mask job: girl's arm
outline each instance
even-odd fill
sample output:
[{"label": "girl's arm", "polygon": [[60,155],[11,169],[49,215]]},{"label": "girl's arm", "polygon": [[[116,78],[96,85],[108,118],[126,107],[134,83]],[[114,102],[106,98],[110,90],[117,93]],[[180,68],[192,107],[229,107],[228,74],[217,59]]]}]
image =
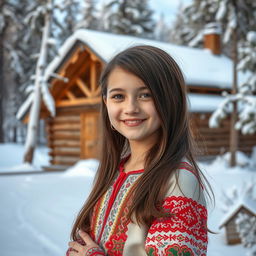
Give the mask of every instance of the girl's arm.
[{"label": "girl's arm", "polygon": [[163,210],[170,214],[167,217],[155,219],[148,231],[145,248],[148,255],[168,255],[205,256],[207,251],[207,212],[202,195],[202,192],[196,177],[193,173],[186,172],[186,170],[179,170],[179,186],[174,186],[176,187],[169,192],[171,192],[165,199],[162,205]]}]

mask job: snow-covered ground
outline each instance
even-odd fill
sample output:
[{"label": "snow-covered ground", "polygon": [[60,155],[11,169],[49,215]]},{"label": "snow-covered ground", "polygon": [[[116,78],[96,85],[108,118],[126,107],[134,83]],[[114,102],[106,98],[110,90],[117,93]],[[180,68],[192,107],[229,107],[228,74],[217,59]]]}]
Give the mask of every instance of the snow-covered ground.
[{"label": "snow-covered ground", "polygon": [[[96,160],[80,161],[77,165],[64,172],[52,173],[39,172],[35,174],[5,175],[0,175],[0,189],[1,197],[0,202],[1,206],[0,217],[0,221],[1,231],[0,235],[1,251],[0,255],[7,256],[58,256],[65,255],[71,227],[77,213],[81,207],[91,188],[93,177],[98,164]],[[256,166],[251,165],[251,167],[245,166],[231,169],[227,167],[224,160],[220,158],[211,163],[201,163],[200,165],[205,172],[214,190],[216,198],[216,207],[209,209],[209,228],[219,234],[209,236],[208,256],[220,256],[224,255],[241,256],[246,255],[246,251],[241,245],[231,246],[226,245],[224,230],[217,229],[224,214],[221,210],[221,192],[231,188],[235,185],[239,187],[244,186],[244,182],[252,180],[256,180]],[[5,172],[13,170],[12,166],[16,166],[21,163],[21,155],[22,151],[19,145],[0,144],[0,170]],[[36,152],[36,166],[47,165],[47,149],[42,149]],[[241,158],[242,163],[247,159]]]}]

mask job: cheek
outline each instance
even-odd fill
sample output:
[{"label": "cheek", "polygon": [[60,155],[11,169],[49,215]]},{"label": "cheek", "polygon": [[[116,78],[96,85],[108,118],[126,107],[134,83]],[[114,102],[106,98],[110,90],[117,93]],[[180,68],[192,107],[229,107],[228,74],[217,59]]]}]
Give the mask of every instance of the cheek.
[{"label": "cheek", "polygon": [[108,104],[107,107],[108,115],[110,120],[114,120],[114,119],[118,118],[119,114],[119,111],[117,107],[110,104]]},{"label": "cheek", "polygon": [[155,126],[160,127],[160,123],[161,124],[160,118],[154,106],[155,105],[150,105],[149,110],[154,121]]}]

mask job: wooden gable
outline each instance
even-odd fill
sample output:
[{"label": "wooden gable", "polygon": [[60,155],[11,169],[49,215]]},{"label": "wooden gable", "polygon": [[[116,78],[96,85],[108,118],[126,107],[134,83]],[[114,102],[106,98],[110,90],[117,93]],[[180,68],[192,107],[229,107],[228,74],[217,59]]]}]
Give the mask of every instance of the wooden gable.
[{"label": "wooden gable", "polygon": [[[77,42],[68,53],[56,71],[57,76],[49,81],[51,93],[55,101],[56,113],[56,117],[50,117],[44,106],[42,113],[46,120],[47,124],[48,145],[50,149],[51,164],[56,165],[72,165],[80,159],[91,158],[98,158],[99,115],[99,108],[101,100],[101,90],[98,82],[104,63],[97,55],[81,42]],[[60,79],[61,77],[66,79]]]},{"label": "wooden gable", "polygon": [[98,85],[98,80],[102,69],[103,63],[91,50],[80,43],[74,46],[74,48],[70,56],[66,57],[61,67],[58,71],[58,75],[59,75],[68,79],[68,81],[66,82],[57,78],[51,81],[51,91],[56,103],[56,107],[76,106],[86,104],[96,104],[100,103],[100,88]]}]

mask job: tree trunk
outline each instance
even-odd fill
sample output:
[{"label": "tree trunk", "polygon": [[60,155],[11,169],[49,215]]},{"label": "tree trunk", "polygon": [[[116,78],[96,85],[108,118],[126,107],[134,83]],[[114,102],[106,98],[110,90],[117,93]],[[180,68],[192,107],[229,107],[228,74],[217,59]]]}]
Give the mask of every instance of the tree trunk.
[{"label": "tree trunk", "polygon": [[[236,152],[238,148],[238,132],[235,128],[235,125],[237,121],[238,110],[237,109],[237,102],[233,102],[233,110],[231,114],[230,134],[230,153],[231,151],[230,166],[232,167],[236,166]],[[237,32],[238,31],[234,30],[233,35],[233,76],[232,95],[237,94],[237,47]]]},{"label": "tree trunk", "polygon": [[[0,143],[3,143],[4,141],[3,121],[3,109],[4,83],[4,74],[3,70],[4,60],[4,53],[3,46],[4,36],[4,32],[5,28],[3,28],[3,29],[0,33]],[[2,9],[4,4],[4,0],[0,0],[0,9]]]},{"label": "tree trunk", "polygon": [[4,86],[4,81],[3,64],[3,58],[4,60],[3,53],[4,55],[3,46],[3,33],[1,33],[0,36],[0,143],[3,143],[4,141],[3,121],[3,104]]},{"label": "tree trunk", "polygon": [[[32,163],[33,160],[34,150],[36,146],[39,121],[39,117],[41,102],[41,84],[44,83],[44,74],[47,62],[47,53],[48,47],[47,42],[49,37],[51,20],[51,12],[49,9],[45,15],[44,19],[44,23],[42,39],[40,53],[36,68],[36,77],[35,86],[34,97],[30,112],[29,119],[28,127],[25,146],[25,151],[23,161],[25,162]],[[48,5],[52,5],[52,0],[48,0]]]}]

